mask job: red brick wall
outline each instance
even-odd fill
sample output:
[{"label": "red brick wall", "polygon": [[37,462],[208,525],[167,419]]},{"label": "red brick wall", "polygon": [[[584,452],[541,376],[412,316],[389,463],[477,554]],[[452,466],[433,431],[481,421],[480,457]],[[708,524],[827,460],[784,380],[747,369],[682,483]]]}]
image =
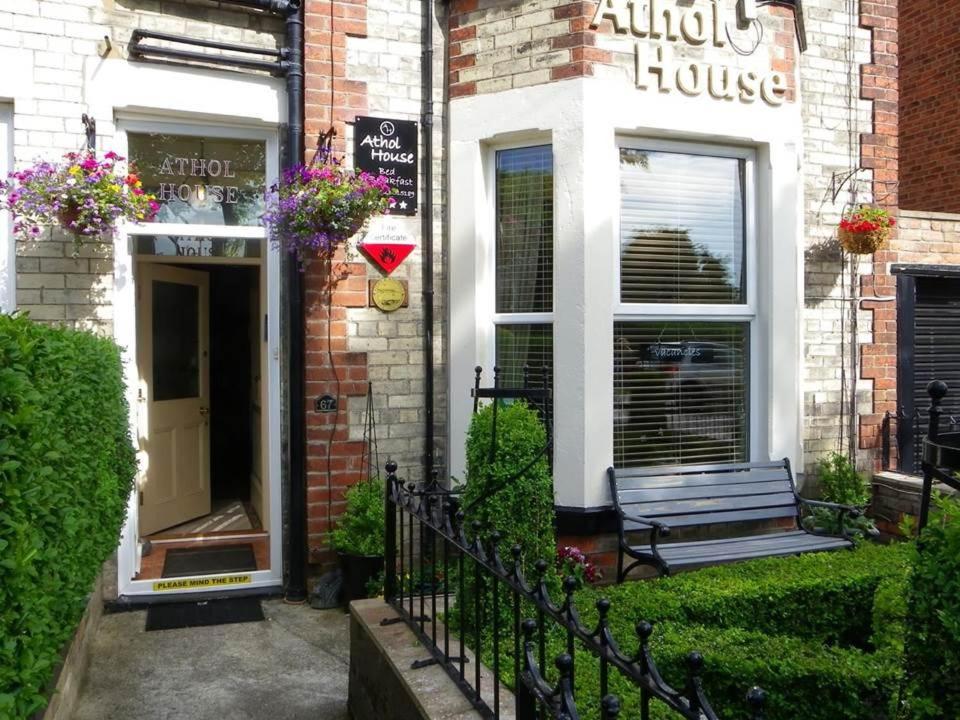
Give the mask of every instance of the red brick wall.
[{"label": "red brick wall", "polygon": [[903,39],[900,57],[902,88],[900,108],[901,118],[900,142],[903,152],[900,203],[904,209],[955,213],[960,212],[960,95],[957,91],[957,77],[960,72],[960,35],[957,31],[960,20],[960,3],[937,0],[910,0],[905,2],[900,14],[900,22]]},{"label": "red brick wall", "polygon": [[[366,265],[362,263],[337,264],[334,274],[348,276],[338,282],[331,296],[327,270],[316,262],[305,269],[306,307],[307,485],[309,558],[311,563],[328,564],[334,559],[328,548],[329,525],[343,513],[345,489],[361,479],[362,443],[349,440],[347,418],[348,398],[365,396],[367,389],[367,354],[347,351],[347,307],[366,307]],[[345,123],[368,110],[366,83],[346,79],[346,54],[347,36],[366,36],[366,0],[307,0],[305,39],[305,145],[308,161],[313,157],[318,137],[333,125],[336,131],[333,146],[338,153],[345,152]],[[313,409],[314,399],[323,395],[338,397],[338,413],[318,414]]]},{"label": "red brick wall", "polygon": [[[898,0],[861,0],[861,26],[872,30],[872,62],[861,68],[861,97],[873,101],[872,132],[861,135],[861,166],[873,171],[872,193],[875,203],[895,213],[898,207],[899,151]],[[879,448],[883,413],[896,411],[896,359],[897,355],[896,302],[865,302],[863,308],[873,313],[873,342],[862,347],[861,378],[873,380],[873,413],[860,417],[860,448]],[[889,264],[898,261],[895,237],[888,249],[877,252],[874,256],[873,274],[861,278],[861,296],[894,296],[896,288],[895,280],[888,272]]]}]

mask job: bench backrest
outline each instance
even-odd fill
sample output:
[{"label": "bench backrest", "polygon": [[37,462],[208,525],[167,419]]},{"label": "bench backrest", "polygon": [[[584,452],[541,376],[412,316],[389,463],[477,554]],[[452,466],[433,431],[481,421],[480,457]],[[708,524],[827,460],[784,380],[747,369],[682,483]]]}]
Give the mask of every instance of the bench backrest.
[{"label": "bench backrest", "polygon": [[[614,505],[629,515],[637,515],[658,520],[669,526],[677,527],[797,517],[798,511],[794,485],[788,460],[774,462],[623,469],[608,471]],[[624,530],[647,529],[646,525],[624,520]]]}]

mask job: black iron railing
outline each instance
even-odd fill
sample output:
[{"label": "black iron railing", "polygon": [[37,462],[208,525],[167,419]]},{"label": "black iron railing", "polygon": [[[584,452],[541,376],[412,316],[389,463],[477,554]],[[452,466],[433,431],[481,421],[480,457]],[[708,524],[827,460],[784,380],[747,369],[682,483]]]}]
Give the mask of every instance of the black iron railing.
[{"label": "black iron railing", "polygon": [[[673,689],[661,675],[648,646],[654,627],[642,620],[636,623],[637,649],[632,653],[622,651],[610,630],[611,603],[604,598],[595,603],[599,622],[592,628],[582,622],[574,600],[575,578],[564,579],[560,604],[553,601],[547,577],[549,566],[544,559],[535,564],[537,579],[528,583],[521,564],[522,547],[511,546],[508,558],[501,555],[497,532],[466,521],[457,498],[434,483],[420,486],[397,479],[395,462],[387,464],[385,598],[417,636],[430,657],[414,665],[440,664],[484,718],[513,714],[519,720],[555,719],[579,720],[578,704],[597,703],[603,720],[613,720],[620,715],[620,698],[610,693],[610,676],[616,672],[638,689],[641,720],[649,719],[651,701],[658,701],[686,720],[716,720],[717,716],[706,697],[701,681],[704,661],[697,651],[687,655],[687,676],[683,690]],[[596,698],[576,698],[574,675],[594,668],[599,673]],[[746,696],[753,720],[763,720],[765,693],[754,687]],[[565,649],[553,659],[556,673],[547,667],[548,638],[565,638]],[[599,660],[588,668],[576,662],[578,647]],[[502,685],[504,676],[511,680],[515,703],[511,713]],[[489,674],[481,666],[485,660],[491,665]],[[451,623],[460,631],[452,637]]]},{"label": "black iron railing", "polygon": [[[883,470],[896,470],[905,474],[922,476],[923,426],[929,411],[916,410],[905,414],[901,408],[894,412],[885,412],[881,428],[881,462]],[[960,430],[960,414],[943,412],[940,420],[941,426],[951,431]],[[896,458],[892,456],[896,448]]]}]

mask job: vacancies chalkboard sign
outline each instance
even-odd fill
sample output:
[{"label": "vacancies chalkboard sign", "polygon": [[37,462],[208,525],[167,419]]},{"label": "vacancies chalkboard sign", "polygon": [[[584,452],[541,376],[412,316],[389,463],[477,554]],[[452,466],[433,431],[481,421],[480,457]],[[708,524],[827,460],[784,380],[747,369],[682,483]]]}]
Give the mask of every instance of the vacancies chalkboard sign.
[{"label": "vacancies chalkboard sign", "polygon": [[403,120],[357,116],[354,128],[354,163],[356,169],[378,175],[387,176],[395,190],[392,215],[415,215],[417,211],[418,185],[418,135],[416,122]]}]

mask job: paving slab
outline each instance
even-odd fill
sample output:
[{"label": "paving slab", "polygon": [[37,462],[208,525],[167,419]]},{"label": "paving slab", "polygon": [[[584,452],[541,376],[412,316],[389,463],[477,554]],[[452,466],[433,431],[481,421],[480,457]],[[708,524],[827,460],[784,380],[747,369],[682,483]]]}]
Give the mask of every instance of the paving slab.
[{"label": "paving slab", "polygon": [[305,605],[285,605],[281,599],[262,602],[266,621],[184,629],[144,632],[145,610],[105,616],[92,646],[89,670],[72,716],[76,720],[346,720],[349,659],[349,616],[340,610],[314,610]]}]

